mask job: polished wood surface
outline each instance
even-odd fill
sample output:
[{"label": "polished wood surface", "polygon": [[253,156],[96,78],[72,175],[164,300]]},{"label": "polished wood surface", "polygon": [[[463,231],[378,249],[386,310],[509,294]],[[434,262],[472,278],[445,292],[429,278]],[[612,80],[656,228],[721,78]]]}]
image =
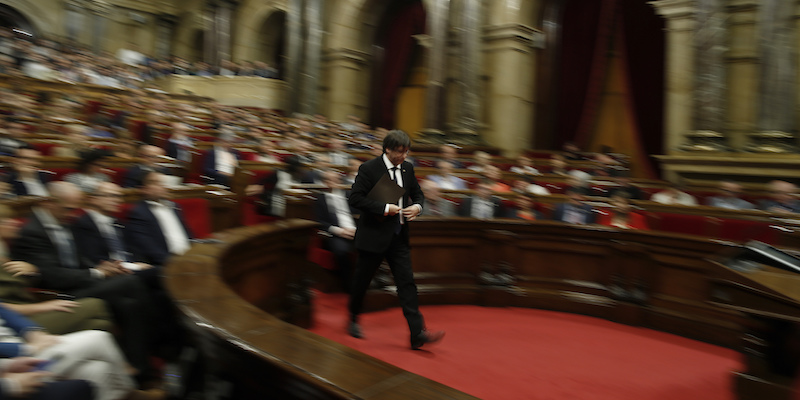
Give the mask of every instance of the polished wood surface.
[{"label": "polished wood surface", "polygon": [[316,224],[312,222],[299,220],[284,220],[272,224],[234,229],[214,235],[223,243],[196,245],[185,255],[171,260],[166,271],[165,282],[170,293],[189,324],[202,340],[205,355],[210,356],[218,372],[234,376],[256,396],[262,395],[269,398],[338,399],[470,399],[474,398],[426,378],[413,374],[302,329],[310,323],[309,265],[306,257],[309,238]]}]

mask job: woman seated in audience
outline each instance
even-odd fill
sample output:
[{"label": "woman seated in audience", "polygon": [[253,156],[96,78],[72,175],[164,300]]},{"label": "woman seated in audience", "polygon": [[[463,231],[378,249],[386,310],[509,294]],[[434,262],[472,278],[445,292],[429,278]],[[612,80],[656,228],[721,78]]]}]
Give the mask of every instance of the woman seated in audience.
[{"label": "woman seated in audience", "polygon": [[75,184],[85,193],[93,192],[97,185],[103,182],[110,182],[111,178],[107,173],[108,171],[104,164],[105,159],[112,155],[109,151],[102,149],[95,149],[81,154],[81,159],[78,165],[78,171],[64,176],[63,180]]},{"label": "woman seated in audience", "polygon": [[502,181],[502,175],[501,170],[497,167],[493,165],[489,165],[485,167],[483,174],[486,179],[492,182],[491,189],[493,192],[500,193],[507,193],[511,191],[511,187],[507,184]]},{"label": "woman seated in audience", "polygon": [[506,218],[521,219],[530,221],[539,220],[540,218],[539,213],[533,208],[534,202],[530,196],[525,194],[518,194],[514,199],[515,207],[509,209]]},{"label": "woman seated in audience", "polygon": [[552,154],[550,161],[550,167],[548,173],[561,176],[569,176],[570,171],[567,166],[567,162],[563,155],[559,154]]},{"label": "woman seated in audience", "polygon": [[275,145],[273,141],[268,138],[263,138],[260,140],[260,144],[257,149],[258,153],[257,152],[256,160],[265,163],[276,164],[280,162],[278,158],[275,153]]},{"label": "woman seated in audience", "polygon": [[601,213],[597,221],[599,224],[624,229],[628,229],[649,230],[645,218],[642,214],[632,211],[633,208],[628,198],[624,196],[619,195],[610,197],[609,203],[612,207],[611,211]]},{"label": "woman seated in audience", "polygon": [[0,305],[0,327],[5,333],[0,340],[0,357],[9,358],[27,356],[37,358],[54,379],[75,379],[89,381],[94,390],[97,400],[146,400],[167,399],[166,393],[163,389],[136,390],[135,382],[131,376],[132,370],[109,333],[97,330],[88,330],[61,335],[52,335],[28,319]]},{"label": "woman seated in audience", "polygon": [[535,168],[533,166],[532,160],[524,154],[520,154],[516,160],[516,164],[510,168],[510,172],[523,175],[541,175],[541,173]]}]

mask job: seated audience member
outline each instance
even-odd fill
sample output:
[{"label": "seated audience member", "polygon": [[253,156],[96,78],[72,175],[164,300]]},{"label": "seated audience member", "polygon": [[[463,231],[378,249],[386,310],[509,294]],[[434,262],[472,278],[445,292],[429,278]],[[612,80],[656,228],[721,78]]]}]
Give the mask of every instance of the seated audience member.
[{"label": "seated audience member", "polygon": [[189,137],[187,133],[189,129],[187,124],[178,122],[172,124],[172,131],[166,145],[166,155],[172,158],[185,163],[190,163],[192,159],[192,154],[194,150],[194,143]]},{"label": "seated audience member", "polygon": [[73,301],[57,299],[45,301],[41,301],[29,290],[30,276],[36,276],[37,267],[22,261],[9,261],[9,255],[7,243],[17,238],[20,224],[12,218],[12,210],[4,205],[0,205],[0,263],[3,267],[0,271],[0,300],[6,308],[30,318],[49,332],[56,334],[62,334],[84,330],[95,329],[109,331],[112,326],[111,318],[103,301],[95,298],[84,298]]},{"label": "seated audience member", "polygon": [[8,181],[12,186],[14,194],[18,196],[48,196],[48,192],[45,185],[50,179],[50,174],[40,170],[39,171],[41,155],[39,151],[30,147],[24,147],[17,150],[16,156],[12,160],[12,170],[8,177]]},{"label": "seated audience member", "polygon": [[353,238],[357,229],[348,202],[345,189],[341,186],[339,173],[334,170],[327,170],[322,175],[322,183],[331,191],[317,195],[314,208],[315,220],[321,224],[320,229],[330,235],[323,242],[323,247],[333,253],[337,271],[345,291],[349,291],[349,285],[352,268],[352,257],[355,250]]},{"label": "seated audience member", "polygon": [[618,176],[613,179],[617,184],[617,186],[610,189],[607,194],[608,197],[617,196],[624,196],[629,199],[636,200],[643,200],[643,193],[641,189],[636,186],[632,184],[631,178],[626,176]]},{"label": "seated audience member", "polygon": [[150,172],[145,176],[141,191],[143,199],[135,204],[128,213],[126,228],[126,242],[138,261],[153,265],[163,266],[172,255],[183,255],[191,246],[190,240],[193,236],[186,224],[182,213],[177,204],[168,200],[169,192],[165,185],[165,175],[157,172]]},{"label": "seated audience member", "polygon": [[473,155],[474,164],[469,166],[468,169],[479,173],[483,173],[487,167],[491,165],[491,155],[485,152],[481,151],[475,151]]},{"label": "seated audience member", "polygon": [[562,147],[563,155],[566,160],[570,160],[575,161],[585,159],[581,152],[581,149],[575,144],[571,142],[566,142]]},{"label": "seated audience member", "polygon": [[569,188],[578,193],[584,196],[596,196],[597,194],[590,184],[590,176],[588,175],[571,174],[567,180],[567,184]]},{"label": "seated audience member", "polygon": [[26,356],[33,357],[32,366],[45,362],[51,363],[46,369],[47,375],[57,379],[73,379],[89,381],[94,390],[96,399],[100,400],[141,399],[167,399],[167,393],[161,389],[152,389],[145,391],[137,390],[135,382],[129,374],[129,368],[123,355],[108,332],[92,330],[71,333],[57,336],[46,332],[31,321],[12,311],[0,306],[0,325],[5,333],[0,340],[0,357],[7,358]]},{"label": "seated audience member", "polygon": [[91,126],[86,132],[86,136],[93,138],[113,138],[116,136],[111,132],[111,128],[109,126],[109,122],[107,118],[100,117],[93,119]]},{"label": "seated audience member", "polygon": [[459,216],[468,217],[483,219],[502,218],[505,212],[501,199],[494,196],[492,190],[493,182],[483,179],[475,187],[475,194],[463,200],[459,208]]},{"label": "seated audience member", "polygon": [[441,190],[466,190],[468,186],[466,181],[454,175],[453,174],[453,167],[450,161],[444,160],[437,161],[438,174],[429,176],[428,179],[436,184]]},{"label": "seated audience member", "polygon": [[575,188],[571,187],[564,192],[568,198],[568,202],[558,204],[554,210],[553,215],[553,220],[574,224],[582,225],[595,223],[596,217],[596,213],[590,205],[584,203],[585,199],[584,195]]},{"label": "seated audience member", "polygon": [[483,174],[485,179],[493,183],[491,185],[491,191],[499,193],[506,193],[511,192],[511,186],[502,182],[502,174],[501,170],[497,167],[493,165],[489,165],[484,169]]},{"label": "seated audience member", "polygon": [[51,150],[51,154],[56,157],[67,157],[76,158],[80,157],[82,153],[91,150],[89,143],[89,138],[84,133],[85,127],[82,125],[71,125],[64,137],[64,138],[68,143],[61,146],[56,146]]},{"label": "seated audience member", "polygon": [[454,169],[461,169],[465,168],[464,164],[457,159],[458,154],[456,146],[451,144],[444,144],[439,147],[439,156],[441,160],[448,161],[450,162]]},{"label": "seated audience member", "polygon": [[765,200],[762,201],[759,208],[765,211],[777,213],[796,213],[800,212],[800,200],[796,198],[797,187],[793,184],[789,182],[778,180],[774,180],[769,183],[769,187],[771,194],[771,199]]},{"label": "seated audience member", "polygon": [[37,274],[32,284],[40,288],[64,292],[77,297],[93,297],[105,300],[123,332],[121,344],[131,364],[141,372],[147,368],[146,344],[148,340],[146,319],[149,305],[144,285],[119,264],[106,261],[96,264],[79,258],[73,235],[67,227],[83,201],[83,193],[73,184],[61,181],[48,184],[51,196],[32,209],[31,217],[21,230],[11,249],[11,260],[24,261],[35,267]]},{"label": "seated audience member", "polygon": [[457,215],[456,203],[442,197],[439,186],[435,182],[428,180],[421,181],[421,188],[425,196],[425,205],[420,216],[452,217]]},{"label": "seated audience member", "polygon": [[132,160],[136,159],[137,154],[137,150],[136,145],[132,140],[125,140],[121,141],[118,141],[113,152],[114,157],[121,159],[128,160]]},{"label": "seated audience member", "polygon": [[255,195],[259,196],[260,201],[258,212],[263,215],[267,215],[280,217],[284,216],[286,203],[284,191],[300,184],[309,184],[313,183],[313,177],[302,163],[298,157],[293,155],[287,158],[285,162],[286,166],[283,170],[278,170],[268,175],[260,182],[256,184],[248,186],[245,191],[246,195],[251,196]]},{"label": "seated audience member", "polygon": [[712,197],[708,199],[708,206],[738,210],[744,210],[755,209],[755,207],[752,203],[740,198],[742,191],[741,185],[732,181],[720,181],[719,191],[720,195]]},{"label": "seated audience member", "polygon": [[549,173],[552,174],[562,176],[568,176],[570,171],[567,167],[567,163],[563,155],[557,154],[552,154],[550,161],[550,166]]},{"label": "seated audience member", "polygon": [[126,173],[123,179],[122,186],[128,188],[141,186],[145,176],[151,172],[167,173],[167,169],[157,164],[164,154],[164,150],[156,146],[150,145],[141,145],[139,148],[139,156],[140,162],[129,169]]},{"label": "seated audience member", "polygon": [[608,155],[599,153],[594,155],[594,164],[595,164],[592,175],[599,177],[612,177],[619,176],[624,173],[623,168],[617,160]]},{"label": "seated audience member", "polygon": [[524,154],[520,154],[516,160],[516,164],[510,168],[510,172],[523,175],[541,175],[541,173],[535,168],[533,166],[532,160]]},{"label": "seated audience member", "polygon": [[671,184],[668,188],[652,195],[650,200],[659,203],[664,204],[675,205],[696,206],[698,203],[694,196],[680,190],[680,187],[676,184]]},{"label": "seated audience member", "polygon": [[356,158],[351,158],[349,162],[346,176],[343,179],[343,184],[350,186],[352,186],[358,173],[358,169],[361,167],[362,161]]},{"label": "seated audience member", "polygon": [[533,209],[534,202],[527,194],[518,194],[514,199],[514,208],[508,210],[506,217],[514,219],[521,219],[530,221],[539,220],[540,218],[539,213]]},{"label": "seated audience member", "polygon": [[549,190],[542,186],[537,184],[533,177],[529,176],[528,177],[522,178],[515,181],[513,191],[523,194],[530,194],[539,196],[543,196],[550,195]]},{"label": "seated audience member", "polygon": [[211,179],[211,184],[217,184],[229,187],[231,178],[239,164],[239,160],[241,156],[239,152],[232,148],[234,138],[232,134],[228,133],[223,133],[217,139],[213,148],[205,157],[203,169],[203,174]]},{"label": "seated audience member", "polygon": [[97,149],[82,154],[81,159],[78,165],[78,172],[71,173],[64,176],[63,180],[74,184],[80,188],[84,193],[93,191],[96,186],[103,182],[110,182],[111,178],[105,173],[106,169],[103,163],[105,159],[111,156],[111,153],[103,149]]},{"label": "seated audience member", "polygon": [[331,165],[336,166],[348,166],[349,161],[352,156],[348,153],[344,151],[345,147],[343,141],[338,138],[331,138],[328,142],[328,150],[327,155],[329,158]]},{"label": "seated audience member", "polygon": [[620,195],[611,197],[609,202],[612,208],[609,212],[603,212],[598,219],[598,223],[602,225],[625,229],[632,229],[645,230],[649,229],[644,216],[631,210],[632,206],[626,197]]},{"label": "seated audience member", "polygon": [[270,164],[276,164],[281,163],[275,152],[276,148],[274,143],[271,139],[267,138],[261,138],[257,150],[256,162],[257,161]]},{"label": "seated audience member", "polygon": [[27,147],[29,145],[19,136],[21,136],[19,132],[25,128],[21,123],[15,122],[8,122],[6,130],[0,130],[0,156],[13,156],[16,154],[17,150],[23,147]]}]

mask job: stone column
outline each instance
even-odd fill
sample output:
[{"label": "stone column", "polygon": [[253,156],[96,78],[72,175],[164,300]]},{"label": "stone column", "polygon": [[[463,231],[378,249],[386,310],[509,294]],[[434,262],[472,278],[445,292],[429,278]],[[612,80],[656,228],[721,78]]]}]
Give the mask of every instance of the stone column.
[{"label": "stone column", "polygon": [[480,99],[481,93],[481,30],[482,2],[478,0],[463,0],[462,6],[460,35],[459,82],[459,101],[456,119],[452,131],[455,141],[467,144],[476,144],[481,141],[478,133],[481,127],[481,103]]},{"label": "stone column", "polygon": [[215,22],[216,34],[216,58],[218,62],[225,60],[231,60],[231,21],[234,9],[236,5],[234,0],[220,0],[216,8]]},{"label": "stone column", "polygon": [[[721,137],[725,127],[726,95],[726,67],[724,56],[726,49],[726,42],[727,32],[725,28],[725,20],[727,16],[724,12],[721,0],[697,0],[697,26],[694,38],[695,61],[693,133],[696,137],[704,135],[708,137]],[[726,150],[727,147],[722,140],[718,150]]]},{"label": "stone column", "polygon": [[219,66],[219,61],[217,57],[217,38],[216,31],[217,27],[216,12],[217,4],[213,1],[207,2],[203,12],[204,16],[204,45],[204,62],[205,62],[212,66]]},{"label": "stone column", "polygon": [[696,23],[695,19],[696,11],[694,0],[659,0],[648,3],[656,8],[657,12],[667,20],[665,83],[666,88],[665,99],[665,150],[670,154],[677,153],[685,135],[692,130],[693,106],[694,62],[695,57],[693,39]]},{"label": "stone column", "polygon": [[287,103],[287,111],[290,113],[300,110],[300,96],[302,87],[301,74],[304,53],[303,22],[304,0],[287,0],[287,31],[286,39],[287,59],[284,65],[286,83],[289,87],[289,100]]},{"label": "stone column", "polygon": [[324,17],[324,2],[321,0],[305,0],[305,13],[306,41],[305,54],[301,79],[302,96],[300,100],[300,112],[311,115],[319,113],[318,107],[320,72],[320,66],[322,55],[323,25]]},{"label": "stone column", "polygon": [[748,143],[748,136],[756,130],[757,90],[759,59],[756,42],[756,22],[760,0],[729,0],[727,7],[728,20],[727,24],[728,34],[728,49],[725,59],[727,68],[728,79],[727,136],[729,145],[736,151],[742,151]]},{"label": "stone column", "polygon": [[796,126],[795,122],[796,60],[796,45],[794,13],[795,4],[786,0],[762,0],[759,12],[757,32],[760,60],[757,130],[753,136],[753,143],[746,149],[754,152],[783,153],[796,151],[795,140]]},{"label": "stone column", "polygon": [[328,50],[324,57],[325,69],[327,73],[327,81],[330,88],[323,111],[331,120],[344,120],[347,115],[353,115],[362,116],[367,106],[365,95],[358,92],[359,88],[366,87],[360,80],[364,75],[368,64],[369,54],[351,49]]},{"label": "stone column", "polygon": [[486,102],[492,106],[488,108],[487,121],[487,128],[483,136],[488,143],[510,153],[516,153],[531,146],[531,135],[534,119],[534,88],[536,72],[535,48],[543,46],[543,32],[528,26],[515,23],[487,27],[484,36],[487,74],[493,78],[487,83]]},{"label": "stone column", "polygon": [[76,0],[71,0],[66,2],[65,3],[65,31],[68,40],[74,43],[79,43],[83,32],[84,21],[83,8],[83,4]]},{"label": "stone column", "polygon": [[446,50],[450,10],[450,0],[433,0],[427,18],[429,35],[420,38],[420,43],[426,51],[427,57],[428,78],[425,98],[426,102],[425,127],[421,141],[435,143],[444,141],[445,99],[446,59]]}]

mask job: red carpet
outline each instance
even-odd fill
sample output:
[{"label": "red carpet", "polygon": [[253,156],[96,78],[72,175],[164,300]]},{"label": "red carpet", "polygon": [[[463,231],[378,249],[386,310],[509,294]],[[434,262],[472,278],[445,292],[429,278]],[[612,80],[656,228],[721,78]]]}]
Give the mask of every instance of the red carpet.
[{"label": "red carpet", "polygon": [[318,294],[315,304],[315,326],[311,331],[389,363],[483,399],[491,400],[548,399],[593,399],[612,400],[637,399],[724,400],[733,399],[730,371],[740,369],[740,355],[735,351],[660,332],[618,324],[597,318],[538,310],[515,308],[488,308],[472,306],[427,306],[422,308],[429,328],[447,330],[447,335],[442,343],[426,347],[426,351],[409,351],[408,329],[400,309],[364,314],[361,322],[366,339],[355,339],[345,334],[346,296]]}]

